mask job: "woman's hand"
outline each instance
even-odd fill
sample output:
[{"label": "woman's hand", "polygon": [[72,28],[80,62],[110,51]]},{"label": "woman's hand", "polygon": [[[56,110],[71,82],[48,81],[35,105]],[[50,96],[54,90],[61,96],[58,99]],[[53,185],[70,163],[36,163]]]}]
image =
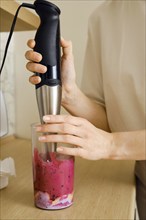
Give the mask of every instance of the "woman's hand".
[{"label": "woman's hand", "polygon": [[[105,109],[103,107],[89,99],[77,86],[76,82],[75,81],[75,71],[72,50],[72,43],[69,41],[67,41],[62,38],[61,41],[62,52],[61,63],[61,69],[62,91],[62,106],[72,115],[79,116],[83,118],[85,118],[92,123],[94,123],[96,126],[106,130],[109,130]],[[46,72],[47,68],[39,63],[42,59],[42,55],[32,50],[33,49],[35,45],[35,41],[33,40],[28,40],[28,46],[32,49],[28,51],[27,51],[25,55],[26,57],[29,61],[26,66],[29,71],[34,72],[38,72],[42,74]],[[32,84],[36,84],[40,82],[41,78],[38,76],[32,75],[29,80]]]},{"label": "woman's hand", "polygon": [[51,133],[48,135],[40,136],[40,142],[51,142],[71,144],[73,146],[72,148],[68,147],[58,146],[57,151],[60,153],[70,155],[79,156],[86,159],[95,160],[101,159],[124,160],[146,160],[145,147],[145,140],[146,130],[141,130],[124,132],[110,133],[104,131],[97,128],[92,124],[88,121],[82,118],[70,116],[71,115],[49,115],[43,117],[45,124],[37,126],[37,132]]},{"label": "woman's hand", "polygon": [[[109,155],[111,154],[112,150],[112,134],[98,129],[94,126],[88,121],[82,118],[70,116],[71,115],[48,115],[50,116],[45,116],[43,117],[45,124],[37,126],[37,131],[40,132],[44,132],[44,133],[48,132],[51,134],[42,136],[38,139],[42,142],[56,142],[65,143],[73,145],[73,148],[60,146],[57,149],[58,152],[64,154],[78,156],[88,159],[92,160],[103,159],[109,159]],[[53,134],[56,133],[58,134]]]},{"label": "woman's hand", "polygon": [[[73,58],[72,49],[72,45],[71,41],[67,41],[62,38],[61,39],[62,54],[61,61],[61,70],[62,90],[62,103],[68,103],[68,100],[71,100],[71,95],[73,91],[74,94],[75,87],[76,89],[75,76],[75,71]],[[30,62],[27,62],[26,67],[29,71],[38,73],[43,74],[47,71],[47,67],[39,63],[42,59],[42,55],[32,50],[34,48],[35,44],[35,41],[33,40],[29,40],[27,44],[31,49],[31,50],[28,50],[25,55],[26,59]],[[29,80],[32,84],[36,84],[40,83],[41,79],[39,76],[32,75],[29,79]]]}]

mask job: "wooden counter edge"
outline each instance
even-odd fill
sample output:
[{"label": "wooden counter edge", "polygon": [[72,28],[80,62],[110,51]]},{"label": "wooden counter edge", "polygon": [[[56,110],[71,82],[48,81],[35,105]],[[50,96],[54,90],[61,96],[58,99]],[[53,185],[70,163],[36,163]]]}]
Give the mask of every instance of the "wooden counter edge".
[{"label": "wooden counter edge", "polygon": [[8,142],[16,140],[16,139],[15,135],[8,135],[10,136],[1,137],[0,140],[0,146],[4,144],[7,144]]}]

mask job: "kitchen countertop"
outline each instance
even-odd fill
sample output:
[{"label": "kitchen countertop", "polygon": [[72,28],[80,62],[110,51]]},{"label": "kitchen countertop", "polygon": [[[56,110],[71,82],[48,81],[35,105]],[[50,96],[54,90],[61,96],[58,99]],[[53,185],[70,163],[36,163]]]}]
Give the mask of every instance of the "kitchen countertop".
[{"label": "kitchen countertop", "polygon": [[71,207],[61,210],[51,211],[38,209],[34,206],[33,199],[32,169],[31,156],[31,140],[19,139],[12,136],[10,137],[2,138],[0,150],[1,156],[1,160],[7,157],[11,157],[15,160],[16,172],[16,177],[9,177],[9,184],[7,188],[0,190],[1,196],[1,220],[27,220],[27,219],[31,220],[38,219],[42,220],[47,219],[57,219],[61,220],[82,219],[122,220],[130,220],[134,219],[135,199],[134,167],[134,162],[130,161],[112,161],[108,160],[90,161],[80,158],[76,158],[75,163],[75,184],[74,203]]}]

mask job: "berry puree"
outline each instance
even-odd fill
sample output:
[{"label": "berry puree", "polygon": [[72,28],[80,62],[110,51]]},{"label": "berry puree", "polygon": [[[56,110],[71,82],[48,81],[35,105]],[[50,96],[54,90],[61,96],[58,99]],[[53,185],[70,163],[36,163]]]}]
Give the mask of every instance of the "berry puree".
[{"label": "berry puree", "polygon": [[34,186],[34,191],[35,205],[40,208],[45,209],[60,209],[65,208],[73,204],[73,195],[74,175],[74,157],[61,155],[55,152],[49,152],[49,156],[50,160],[44,160],[44,155],[39,153],[37,149],[36,147],[34,150],[33,166]]}]

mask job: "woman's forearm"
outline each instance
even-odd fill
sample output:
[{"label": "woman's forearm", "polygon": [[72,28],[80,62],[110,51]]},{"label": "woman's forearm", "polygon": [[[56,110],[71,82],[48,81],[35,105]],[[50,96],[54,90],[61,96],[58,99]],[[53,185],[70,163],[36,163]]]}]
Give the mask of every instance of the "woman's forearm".
[{"label": "woman's forearm", "polygon": [[146,160],[146,130],[140,130],[138,131],[122,132],[116,133],[112,133],[113,137],[113,149],[109,157],[110,159],[121,160]]},{"label": "woman's forearm", "polygon": [[99,104],[98,104],[91,100],[81,92],[81,90],[75,84],[74,89],[71,90],[74,92],[65,93],[63,94],[67,94],[66,97],[63,97],[63,100],[66,100],[62,102],[63,107],[68,111],[71,115],[84,118],[91,122],[91,123],[97,127],[106,131],[110,131],[106,114],[106,111],[104,107]]}]

